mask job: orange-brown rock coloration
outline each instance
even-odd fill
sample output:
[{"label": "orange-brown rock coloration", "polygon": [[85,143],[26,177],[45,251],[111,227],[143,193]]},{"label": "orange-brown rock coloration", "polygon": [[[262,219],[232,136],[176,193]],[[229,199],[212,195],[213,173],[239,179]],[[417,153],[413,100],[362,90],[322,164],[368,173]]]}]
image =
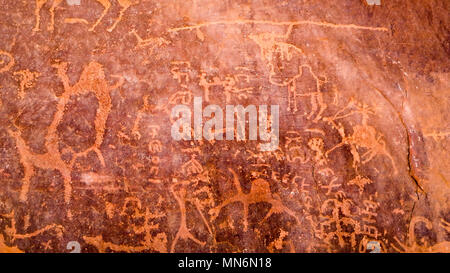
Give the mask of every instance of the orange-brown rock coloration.
[{"label": "orange-brown rock coloration", "polygon": [[[450,35],[450,2],[445,0],[381,1],[349,0],[316,1],[130,0],[36,0],[18,1],[0,0],[0,252],[370,252],[375,246],[382,252],[450,252]],[[259,149],[260,141],[202,140],[176,141],[171,138],[171,109],[180,103],[192,108],[194,97],[202,97],[204,105],[280,105],[278,149],[266,152]]]}]

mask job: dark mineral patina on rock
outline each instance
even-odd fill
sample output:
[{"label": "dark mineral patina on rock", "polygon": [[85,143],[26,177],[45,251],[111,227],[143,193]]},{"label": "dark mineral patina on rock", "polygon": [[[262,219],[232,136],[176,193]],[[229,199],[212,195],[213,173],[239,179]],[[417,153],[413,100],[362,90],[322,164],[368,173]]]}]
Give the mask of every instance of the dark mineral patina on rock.
[{"label": "dark mineral patina on rock", "polygon": [[[0,0],[0,252],[369,252],[375,248],[382,252],[450,252],[450,159],[450,57],[450,2],[445,0],[383,1],[345,0],[320,1],[124,0],[36,0],[18,1]],[[261,151],[261,140],[174,140],[171,136],[172,108],[179,104],[193,108],[194,97],[203,97],[203,107],[213,104],[225,109],[227,105],[279,105],[279,144],[273,151]]]}]

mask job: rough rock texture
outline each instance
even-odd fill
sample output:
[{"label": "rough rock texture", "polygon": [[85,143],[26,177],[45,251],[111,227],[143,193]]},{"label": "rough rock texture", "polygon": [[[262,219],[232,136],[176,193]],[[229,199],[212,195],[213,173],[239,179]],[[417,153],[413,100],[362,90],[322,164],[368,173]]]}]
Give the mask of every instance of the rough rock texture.
[{"label": "rough rock texture", "polygon": [[[144,0],[26,0],[20,1],[0,0],[0,252],[319,252],[368,252],[378,247],[383,252],[450,252],[450,162],[448,152],[450,148],[450,41],[449,22],[450,2],[445,0],[381,1],[381,5],[369,5],[363,0],[302,1]],[[171,109],[178,104],[192,105],[195,96],[203,97],[203,105],[280,105],[279,148],[271,152],[260,152],[261,141],[192,140],[175,142],[171,136]]]}]

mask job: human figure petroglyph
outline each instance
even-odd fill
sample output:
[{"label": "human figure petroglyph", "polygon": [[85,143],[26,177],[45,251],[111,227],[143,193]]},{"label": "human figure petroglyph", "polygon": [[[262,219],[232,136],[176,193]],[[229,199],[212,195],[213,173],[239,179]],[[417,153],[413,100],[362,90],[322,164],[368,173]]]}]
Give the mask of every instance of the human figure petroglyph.
[{"label": "human figure petroglyph", "polygon": [[218,86],[222,85],[222,82],[218,76],[211,77],[210,75],[208,78],[208,74],[204,71],[201,71],[199,77],[199,85],[203,87],[204,91],[204,98],[206,102],[210,101],[210,100],[209,96],[211,87]]},{"label": "human figure petroglyph", "polygon": [[[375,156],[380,155],[386,156],[390,161],[395,175],[397,174],[397,169],[393,157],[387,152],[386,143],[383,139],[383,135],[377,131],[373,126],[368,125],[369,114],[374,114],[373,110],[366,104],[360,104],[352,99],[347,106],[343,108],[332,117],[325,117],[323,120],[330,123],[334,129],[338,131],[341,137],[341,142],[328,150],[324,155],[328,158],[329,154],[336,149],[345,145],[350,146],[350,150],[353,157],[353,166],[358,172],[358,164],[365,164],[373,159]],[[346,135],[344,127],[342,123],[337,123],[336,121],[356,114],[360,114],[362,117],[362,124],[357,124],[352,127],[353,131],[352,135]],[[358,150],[362,149],[366,150],[361,156]]]},{"label": "human figure petroglyph", "polygon": [[231,169],[229,169],[233,176],[233,181],[236,192],[234,196],[228,198],[218,205],[210,210],[209,212],[213,221],[217,218],[222,208],[232,203],[239,202],[243,204],[244,208],[243,218],[244,226],[244,231],[248,231],[248,211],[249,205],[260,202],[265,202],[272,205],[269,211],[261,221],[262,222],[266,221],[272,214],[286,213],[287,214],[295,219],[298,224],[300,222],[296,214],[282,203],[281,199],[278,195],[271,192],[269,184],[266,180],[260,179],[256,179],[252,181],[250,192],[247,194],[242,191],[242,187],[239,181],[237,174]]},{"label": "human figure petroglyph", "polygon": [[349,136],[344,134],[341,142],[326,152],[327,157],[334,150],[344,145],[349,145],[353,146],[357,148],[363,148],[368,150],[360,156],[355,157],[357,151],[352,153],[355,161],[354,166],[358,163],[364,164],[368,162],[378,155],[382,155],[386,156],[390,159],[392,166],[394,170],[394,174],[397,174],[397,170],[395,166],[395,163],[392,157],[386,150],[386,146],[385,142],[382,138],[383,136],[378,134],[375,128],[371,126],[367,125],[355,125],[353,128],[353,134]]},{"label": "human figure petroglyph", "polygon": [[[227,21],[227,20],[200,23],[195,25],[179,27],[168,29],[168,32],[190,31],[195,30],[198,36],[200,28],[224,25],[236,25],[236,26],[248,24],[267,25],[277,27],[287,27],[286,34],[262,33],[256,35],[252,34],[248,37],[259,45],[261,56],[266,62],[270,70],[270,75],[269,80],[272,84],[283,87],[287,87],[288,91],[288,111],[297,112],[297,97],[305,96],[310,98],[311,110],[307,118],[311,119],[315,114],[314,122],[318,122],[326,108],[321,91],[321,86],[327,81],[325,77],[318,77],[313,71],[312,67],[305,62],[295,65],[288,64],[294,57],[304,57],[304,53],[302,49],[292,44],[285,42],[295,26],[305,25],[309,25],[339,29],[353,29],[388,32],[388,28],[360,26],[353,24],[336,24],[325,22],[317,22],[306,20],[302,21],[280,22],[264,20],[256,20],[239,19]],[[315,80],[315,90],[311,92],[307,92],[300,94],[297,93],[296,80],[302,77],[304,70],[310,73]],[[207,83],[207,80],[203,85],[215,84],[215,82]],[[280,62],[283,64],[281,68],[277,66]]]},{"label": "human figure petroglyph", "polygon": [[[171,192],[175,198],[178,204],[180,211],[180,225],[174,238],[171,245],[170,251],[173,252],[175,251],[175,247],[177,243],[180,239],[190,240],[199,245],[203,247],[206,243],[196,238],[187,227],[187,214],[186,207],[187,197],[186,199],[187,191],[185,185],[189,182],[179,182],[178,186],[175,184],[171,186]],[[209,226],[206,221],[201,210],[199,210],[204,222],[210,231]]]}]

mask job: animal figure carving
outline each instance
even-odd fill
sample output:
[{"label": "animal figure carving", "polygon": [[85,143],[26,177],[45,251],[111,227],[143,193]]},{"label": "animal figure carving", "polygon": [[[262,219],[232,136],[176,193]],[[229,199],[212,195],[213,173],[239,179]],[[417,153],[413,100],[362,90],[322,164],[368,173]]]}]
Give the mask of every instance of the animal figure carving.
[{"label": "animal figure carving", "polygon": [[[33,152],[27,145],[21,134],[20,129],[7,129],[8,133],[15,139],[21,163],[24,165],[24,173],[23,182],[20,194],[20,201],[26,201],[32,177],[36,167],[44,169],[57,170],[61,173],[64,181],[64,199],[67,205],[70,201],[72,191],[71,178],[72,167],[75,161],[78,157],[87,155],[91,151],[96,153],[103,166],[106,166],[100,148],[104,136],[106,121],[112,105],[109,93],[110,91],[119,87],[123,82],[122,78],[116,85],[108,86],[102,67],[99,63],[91,62],[84,69],[78,82],[74,85],[70,87],[68,76],[66,75],[67,63],[60,63],[53,66],[57,68],[58,74],[63,83],[64,92],[58,99],[55,114],[46,134],[45,143],[46,153],[41,154]],[[96,134],[95,143],[89,148],[81,152],[76,152],[70,149],[73,155],[72,159],[68,162],[63,161],[59,145],[60,140],[57,130],[63,117],[66,105],[70,100],[71,96],[89,93],[93,91],[99,103],[95,120],[95,126]]]},{"label": "animal figure carving", "polygon": [[[285,35],[276,35],[272,33],[264,33],[257,35],[250,35],[250,37],[260,48],[261,55],[263,59],[269,67],[269,82],[277,86],[283,87],[287,87],[288,95],[288,106],[287,110],[296,113],[298,110],[297,101],[297,97],[310,97],[311,111],[307,117],[310,119],[315,115],[314,122],[318,122],[327,105],[323,102],[323,96],[320,90],[322,85],[325,81],[319,78],[313,71],[312,67],[305,62],[306,57],[303,50],[291,44],[278,40],[281,39],[286,39],[291,31],[291,26]],[[313,77],[314,81],[311,92],[304,92],[300,94],[297,89],[297,82],[302,80],[304,73],[308,73]]]},{"label": "animal figure carving", "polygon": [[280,197],[276,194],[272,194],[268,182],[262,179],[256,179],[252,181],[251,189],[249,193],[247,194],[243,192],[237,174],[231,169],[229,169],[233,176],[233,180],[237,193],[233,196],[229,198],[224,201],[218,206],[210,210],[210,214],[212,218],[212,220],[216,219],[222,209],[226,206],[233,203],[238,202],[242,203],[244,207],[243,222],[244,220],[244,231],[248,231],[248,209],[249,205],[261,202],[265,202],[271,204],[272,206],[269,211],[261,222],[265,221],[273,214],[281,213],[285,213],[289,215],[295,219],[297,223],[301,223],[300,222],[295,212],[286,207],[282,202]]}]

